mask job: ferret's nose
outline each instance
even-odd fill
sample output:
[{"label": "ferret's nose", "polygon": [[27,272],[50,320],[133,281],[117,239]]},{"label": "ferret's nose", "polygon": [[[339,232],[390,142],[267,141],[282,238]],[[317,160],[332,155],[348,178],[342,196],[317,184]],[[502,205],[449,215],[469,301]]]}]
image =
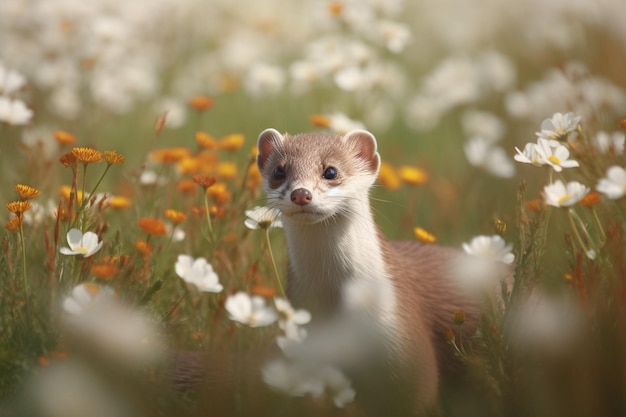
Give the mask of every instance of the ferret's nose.
[{"label": "ferret's nose", "polygon": [[310,203],[312,199],[312,195],[310,191],[304,188],[300,188],[295,190],[291,193],[291,201],[296,204],[302,206],[306,205]]}]

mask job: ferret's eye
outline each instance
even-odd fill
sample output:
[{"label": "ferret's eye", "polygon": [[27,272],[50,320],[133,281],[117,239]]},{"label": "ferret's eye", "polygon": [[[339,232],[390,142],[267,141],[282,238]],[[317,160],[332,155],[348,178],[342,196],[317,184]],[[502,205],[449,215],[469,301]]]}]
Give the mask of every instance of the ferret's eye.
[{"label": "ferret's eye", "polygon": [[332,167],[327,167],[323,174],[323,178],[327,180],[333,180],[337,178],[338,173],[336,168]]},{"label": "ferret's eye", "polygon": [[284,168],[280,166],[278,166],[274,168],[272,175],[273,179],[278,181],[282,181],[286,179],[286,174]]}]

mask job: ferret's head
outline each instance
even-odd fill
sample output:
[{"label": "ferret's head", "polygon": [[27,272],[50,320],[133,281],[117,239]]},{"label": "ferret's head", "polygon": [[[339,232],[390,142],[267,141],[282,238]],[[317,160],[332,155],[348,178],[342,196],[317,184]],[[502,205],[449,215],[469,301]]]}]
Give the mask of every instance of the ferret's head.
[{"label": "ferret's head", "polygon": [[355,203],[367,203],[369,190],[376,178],[380,165],[380,157],[378,153],[376,140],[372,134],[363,130],[354,130],[343,136],[339,135],[317,133],[292,135],[283,135],[274,129],[267,129],[261,133],[258,139],[258,154],[257,163],[263,178],[263,184],[268,196],[268,205],[278,209],[289,219],[303,223],[317,223],[328,219],[336,215],[349,213]]}]

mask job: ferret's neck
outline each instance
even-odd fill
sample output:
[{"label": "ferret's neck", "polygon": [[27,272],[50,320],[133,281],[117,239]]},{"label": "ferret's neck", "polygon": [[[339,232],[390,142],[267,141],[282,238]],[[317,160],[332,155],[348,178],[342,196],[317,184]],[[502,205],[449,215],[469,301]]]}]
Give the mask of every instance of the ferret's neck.
[{"label": "ferret's neck", "polygon": [[316,316],[331,315],[338,310],[355,307],[349,304],[360,304],[359,297],[368,298],[367,291],[373,292],[378,299],[373,301],[373,305],[366,305],[366,309],[391,309],[394,302],[393,289],[385,262],[382,243],[367,200],[363,201],[352,200],[350,210],[338,214],[327,221],[314,224],[304,224],[291,221],[287,218],[284,223],[289,251],[290,269],[288,292],[293,303],[308,309]]}]

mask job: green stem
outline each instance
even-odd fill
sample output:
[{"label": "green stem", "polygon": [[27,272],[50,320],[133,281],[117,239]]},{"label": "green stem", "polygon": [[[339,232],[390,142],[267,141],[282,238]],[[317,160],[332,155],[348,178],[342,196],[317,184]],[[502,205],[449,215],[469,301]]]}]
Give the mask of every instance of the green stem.
[{"label": "green stem", "polygon": [[107,164],[107,166],[105,170],[96,184],[91,191],[89,195],[91,196],[94,195],[97,189],[101,183],[108,171],[111,166],[111,164]]},{"label": "green stem", "polygon": [[268,227],[265,231],[267,245],[275,275],[276,280],[277,282],[282,296],[285,297],[285,292],[283,287],[275,260],[272,249],[270,240],[269,233],[270,228]]},{"label": "green stem", "polygon": [[209,209],[208,198],[205,189],[204,196],[204,204],[206,215],[210,236],[210,243],[213,244],[214,242],[214,236],[210,213]]},{"label": "green stem", "polygon": [[594,207],[591,207],[591,209],[592,213],[597,225],[600,232],[601,238],[601,245],[603,245],[606,241],[606,235],[604,229],[604,228]]},{"label": "green stem", "polygon": [[23,228],[22,222],[20,222],[19,230],[21,247],[22,253],[22,268],[23,282],[25,294],[26,301],[28,304],[29,296],[29,287],[27,278],[26,261],[26,249],[24,237]]},{"label": "green stem", "polygon": [[573,212],[570,210],[567,211],[568,215],[568,218],[571,226],[574,231],[575,236],[578,242],[582,249],[588,257],[589,251],[582,238],[574,220]]}]

